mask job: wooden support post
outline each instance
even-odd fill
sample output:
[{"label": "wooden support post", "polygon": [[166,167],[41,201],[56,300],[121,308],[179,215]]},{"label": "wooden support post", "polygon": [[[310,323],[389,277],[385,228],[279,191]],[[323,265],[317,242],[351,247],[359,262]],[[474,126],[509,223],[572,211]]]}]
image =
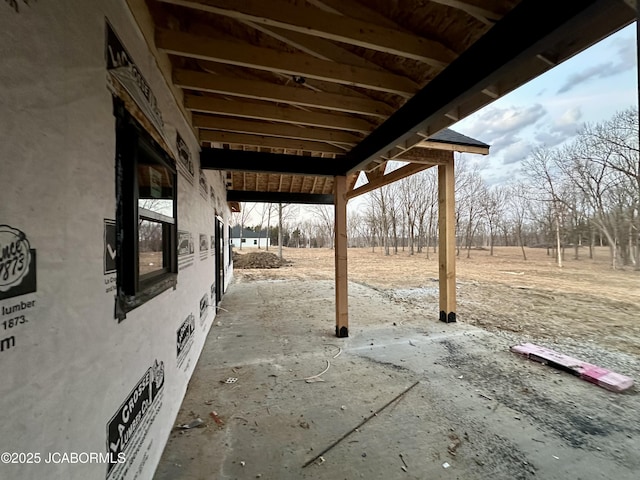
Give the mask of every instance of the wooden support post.
[{"label": "wooden support post", "polygon": [[439,242],[439,294],[440,320],[446,323],[456,322],[456,288],[455,265],[455,197],[454,165],[453,152],[449,161],[444,165],[438,166]]},{"label": "wooden support post", "polygon": [[335,253],[335,276],[336,306],[336,336],[340,338],[344,337],[348,337],[348,289],[347,266],[347,202],[346,195],[347,185],[346,176],[334,176],[335,218],[335,243],[334,247]]}]

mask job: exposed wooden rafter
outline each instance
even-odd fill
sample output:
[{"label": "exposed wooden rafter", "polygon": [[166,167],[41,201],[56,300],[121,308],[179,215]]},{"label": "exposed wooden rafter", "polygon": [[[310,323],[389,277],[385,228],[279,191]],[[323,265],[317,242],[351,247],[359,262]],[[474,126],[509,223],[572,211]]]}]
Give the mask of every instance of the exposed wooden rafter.
[{"label": "exposed wooden rafter", "polygon": [[335,62],[311,58],[307,55],[294,53],[286,53],[267,48],[259,47],[176,31],[164,29],[157,29],[155,38],[158,48],[175,55],[274,72],[312,78],[324,81],[356,86],[411,97],[418,89],[418,85],[406,77],[370,69],[340,64]]},{"label": "exposed wooden rafter", "polygon": [[351,199],[358,196],[372,191],[381,187],[395,182],[401,179],[418,172],[432,167],[434,165],[418,164],[412,164],[410,163],[391,172],[375,179],[366,184],[347,192],[347,199]]},{"label": "exposed wooden rafter", "polygon": [[234,96],[239,97],[315,108],[326,109],[338,112],[353,113],[385,118],[393,112],[391,107],[382,102],[353,96],[312,91],[308,89],[271,84],[263,82],[223,76],[189,70],[178,69],[173,71],[173,80],[176,85],[186,89]]},{"label": "exposed wooden rafter", "polygon": [[217,130],[229,132],[249,134],[255,134],[292,139],[317,141],[321,141],[349,145],[355,145],[361,138],[345,131],[338,131],[326,129],[312,128],[304,128],[293,125],[289,125],[241,120],[230,118],[198,114],[193,114],[193,125],[198,128],[209,130]]},{"label": "exposed wooden rafter", "polygon": [[200,141],[215,142],[226,144],[288,149],[300,151],[318,152],[338,154],[344,153],[346,147],[341,148],[327,143],[286,138],[269,136],[254,135],[239,133],[235,133],[207,130],[201,130],[199,135]]},{"label": "exposed wooden rafter", "polygon": [[305,204],[334,204],[334,195],[330,194],[313,194],[289,192],[253,192],[230,190],[227,193],[227,202],[254,202],[277,203],[290,204],[288,203]]},{"label": "exposed wooden rafter", "polygon": [[224,149],[203,147],[200,156],[201,168],[215,170],[257,172],[262,173],[274,173],[334,177],[344,170],[341,159],[326,159],[321,162],[310,161],[310,157],[297,155]]},{"label": "exposed wooden rafter", "polygon": [[313,112],[308,112],[287,108],[283,108],[269,105],[255,104],[247,102],[234,102],[216,98],[192,95],[184,95],[185,107],[191,111],[229,115],[234,117],[256,119],[293,124],[327,128],[364,133],[368,133],[373,130],[373,126],[364,120],[354,117]]},{"label": "exposed wooden rafter", "polygon": [[489,147],[484,147],[469,145],[464,145],[456,144],[434,141],[424,140],[417,145],[412,151],[418,150],[424,148],[434,150],[452,151],[464,153],[468,153],[484,155],[489,155]]},{"label": "exposed wooden rafter", "polygon": [[444,67],[455,58],[456,54],[439,42],[350,18],[322,11],[318,9],[299,6],[280,0],[247,0],[232,2],[224,0],[161,0],[165,2],[225,16],[239,20],[270,26],[353,45],[390,54],[421,61],[437,67]]},{"label": "exposed wooden rafter", "polygon": [[463,11],[488,24],[492,24],[501,19],[507,12],[502,3],[502,2],[495,0],[491,1],[481,0],[432,0],[433,2],[452,7]]}]

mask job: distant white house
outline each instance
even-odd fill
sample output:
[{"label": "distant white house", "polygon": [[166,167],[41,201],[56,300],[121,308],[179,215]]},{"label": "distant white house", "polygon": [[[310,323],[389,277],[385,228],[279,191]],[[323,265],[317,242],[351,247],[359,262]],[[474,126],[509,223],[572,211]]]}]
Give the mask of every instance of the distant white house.
[{"label": "distant white house", "polygon": [[249,248],[266,248],[267,246],[271,246],[267,231],[255,232],[246,228],[242,230],[242,236],[241,233],[240,227],[237,225],[231,229],[231,242],[233,247],[240,250],[240,245],[242,245],[242,249]]}]

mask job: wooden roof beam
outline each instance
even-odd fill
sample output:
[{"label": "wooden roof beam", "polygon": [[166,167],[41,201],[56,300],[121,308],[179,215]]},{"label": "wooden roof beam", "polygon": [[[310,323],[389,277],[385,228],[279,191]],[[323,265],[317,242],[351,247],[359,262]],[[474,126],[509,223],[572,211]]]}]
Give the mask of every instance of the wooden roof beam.
[{"label": "wooden roof beam", "polygon": [[317,162],[310,161],[310,157],[306,156],[225,149],[203,147],[200,154],[201,169],[247,172],[270,173],[290,175],[305,175],[325,177],[333,177],[339,174],[343,168],[340,159],[331,160],[327,159]]},{"label": "wooden roof beam", "polygon": [[236,133],[223,132],[210,130],[201,130],[199,136],[200,141],[216,142],[233,145],[247,145],[259,147],[282,148],[315,152],[321,152],[343,154],[347,148],[341,148],[327,143],[294,139]]},{"label": "wooden roof beam", "polygon": [[486,24],[492,24],[501,19],[508,12],[500,2],[495,0],[491,1],[483,0],[431,0],[435,3],[437,3],[461,10],[476,18]]},{"label": "wooden roof beam", "polygon": [[311,58],[306,54],[287,53],[267,48],[256,47],[240,43],[216,39],[188,33],[164,29],[157,29],[155,41],[158,48],[164,51],[175,55],[274,72],[311,78],[324,81],[359,87],[396,94],[406,97],[412,96],[418,89],[418,85],[409,79],[395,74],[323,60]]},{"label": "wooden roof beam", "polygon": [[198,112],[218,114],[251,119],[255,119],[325,128],[348,131],[353,131],[366,134],[373,130],[373,125],[361,119],[354,117],[302,111],[293,109],[243,102],[237,102],[209,97],[190,95],[185,95],[185,107],[189,110]]},{"label": "wooden roof beam", "polygon": [[426,149],[447,151],[467,153],[486,155],[490,154],[489,153],[489,146],[485,147],[447,143],[442,142],[425,140],[419,143],[415,148],[422,148]]},{"label": "wooden roof beam", "polygon": [[439,42],[403,32],[347,17],[326,12],[319,9],[295,5],[281,0],[248,0],[233,2],[226,0],[161,0],[165,2],[245,21],[276,27],[325,39],[344,43],[420,61],[441,68],[445,67],[456,57],[455,53]]},{"label": "wooden roof beam", "polygon": [[334,204],[334,195],[330,194],[293,193],[287,192],[254,192],[229,190],[227,193],[227,202],[247,202],[270,203],[279,203],[314,204]]},{"label": "wooden roof beam", "polygon": [[197,114],[193,114],[193,126],[201,129],[226,131],[235,133],[256,134],[302,140],[319,141],[344,144],[349,145],[355,145],[360,141],[360,137],[347,132],[312,128],[304,128],[292,125],[285,125],[270,123],[247,121],[207,115]]},{"label": "wooden roof beam", "polygon": [[348,192],[346,196],[348,200],[381,187],[397,181],[401,179],[432,167],[434,165],[418,164],[414,164],[410,163],[391,172],[368,183]]},{"label": "wooden roof beam", "polygon": [[247,21],[245,24],[297,49],[303,52],[322,60],[334,61],[334,62],[382,71],[386,71],[382,67],[331,42],[320,38],[309,36],[304,34],[275,27]]},{"label": "wooden roof beam", "polygon": [[182,69],[173,70],[173,84],[186,89],[234,96],[245,98],[317,108],[348,113],[353,113],[385,118],[392,114],[394,109],[382,102],[345,95],[311,91],[307,89],[266,83],[259,81],[241,79]]}]

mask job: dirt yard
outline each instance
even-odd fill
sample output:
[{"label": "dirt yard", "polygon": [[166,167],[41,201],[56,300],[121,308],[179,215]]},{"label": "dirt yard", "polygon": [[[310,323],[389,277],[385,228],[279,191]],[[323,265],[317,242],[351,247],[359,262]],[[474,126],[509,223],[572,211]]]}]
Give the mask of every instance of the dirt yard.
[{"label": "dirt yard", "polygon": [[[337,340],[333,335],[334,317],[333,254],[331,250],[284,249],[287,265],[281,268],[236,270],[189,386],[175,425],[187,424],[197,417],[205,421],[203,428],[173,431],[157,471],[155,480],[248,479],[300,480],[368,479],[525,480],[637,480],[640,469],[640,397],[637,386],[624,393],[613,393],[509,352],[509,346],[532,341],[640,380],[640,271],[610,271],[605,250],[596,252],[596,260],[566,258],[563,269],[558,269],[544,250],[527,249],[528,260],[523,262],[518,249],[502,248],[491,258],[486,251],[472,251],[470,260],[463,253],[458,264],[458,324],[444,324],[438,321],[437,259],[403,253],[386,257],[379,251],[349,249],[350,299],[350,338]],[[302,466],[371,415],[370,420],[307,467]],[[416,387],[376,416],[372,414],[414,383]],[[318,382],[308,383],[302,380],[324,371]],[[223,383],[230,376],[238,379],[234,384]]]},{"label": "dirt yard", "polygon": [[[472,250],[470,259],[463,250],[457,259],[458,313],[459,321],[479,326],[485,329],[524,333],[532,339],[573,340],[580,342],[592,342],[597,339],[602,345],[640,356],[640,273],[629,268],[624,270],[611,270],[607,248],[597,248],[593,260],[588,259],[588,251],[581,251],[579,260],[573,260],[573,251],[566,251],[563,268],[558,268],[545,249],[526,248],[527,261],[524,261],[520,249],[515,247],[495,248],[494,257],[490,256],[488,250]],[[438,271],[437,253],[410,255],[407,251],[385,256],[380,249],[348,249],[349,280],[384,292],[399,301],[424,309],[427,314],[437,319]],[[267,271],[255,270],[242,272],[243,278],[254,279],[295,278],[302,279],[333,279],[333,251],[326,249],[285,249],[283,255],[291,264],[280,269]]]}]

